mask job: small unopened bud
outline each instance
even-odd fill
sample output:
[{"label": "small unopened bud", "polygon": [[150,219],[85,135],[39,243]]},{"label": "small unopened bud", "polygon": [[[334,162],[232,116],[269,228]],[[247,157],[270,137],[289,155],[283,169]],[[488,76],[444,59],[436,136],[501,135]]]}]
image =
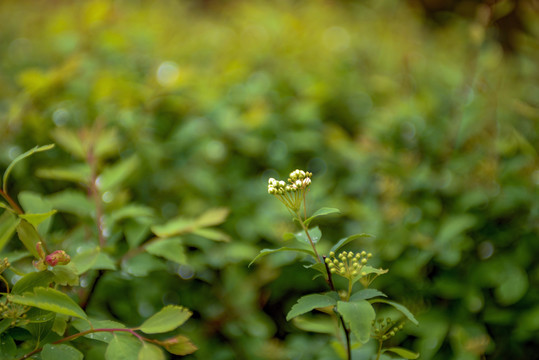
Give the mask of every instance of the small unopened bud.
[{"label": "small unopened bud", "polygon": [[44,250],[42,242],[37,242],[36,247],[37,252],[38,254],[41,259],[45,258],[46,254],[45,250]]},{"label": "small unopened bud", "polygon": [[44,263],[43,259],[39,259],[38,261],[33,260],[32,264],[36,270],[41,271],[43,271],[47,269],[47,265]]},{"label": "small unopened bud", "polygon": [[65,265],[69,263],[70,261],[70,256],[63,250],[57,250],[52,253],[46,256],[45,261],[48,265],[53,266],[53,267],[57,265]]}]

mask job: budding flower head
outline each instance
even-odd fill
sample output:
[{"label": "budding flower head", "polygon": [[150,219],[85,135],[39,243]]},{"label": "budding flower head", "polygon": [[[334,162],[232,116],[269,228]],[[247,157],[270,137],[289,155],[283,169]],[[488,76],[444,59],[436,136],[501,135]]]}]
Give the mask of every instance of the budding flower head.
[{"label": "budding flower head", "polygon": [[63,250],[57,250],[52,253],[46,256],[45,259],[45,263],[53,267],[57,265],[67,265],[70,261],[70,256]]},{"label": "budding flower head", "polygon": [[304,193],[311,183],[311,179],[312,173],[301,170],[296,170],[290,173],[290,176],[287,180],[288,184],[284,181],[272,178],[268,179],[268,194],[275,195],[290,209],[295,212],[299,210],[301,206],[301,203],[304,199]]}]

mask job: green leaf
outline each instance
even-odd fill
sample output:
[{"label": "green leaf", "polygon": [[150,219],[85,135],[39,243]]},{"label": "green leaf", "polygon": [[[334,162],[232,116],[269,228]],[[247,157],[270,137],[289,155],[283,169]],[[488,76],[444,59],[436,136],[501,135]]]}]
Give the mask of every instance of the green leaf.
[{"label": "green leaf", "polygon": [[[92,328],[95,329],[113,328],[117,328],[124,329],[125,325],[121,324],[121,323],[109,320],[90,320],[76,319],[70,323],[80,332],[86,331]],[[112,340],[113,334],[109,332],[98,332],[94,333],[90,333],[83,336],[87,338],[107,343],[108,343]],[[90,326],[89,320],[92,324]]]},{"label": "green leaf", "polygon": [[55,144],[51,144],[39,147],[37,146],[30,150],[16,157],[10,164],[6,170],[3,177],[3,189],[4,193],[8,194],[7,188],[7,184],[10,173],[15,165],[20,161],[28,157],[37,152],[40,152],[48,150],[53,148]]},{"label": "green leaf", "polygon": [[260,258],[267,255],[278,252],[285,251],[292,251],[300,253],[304,253],[309,255],[315,258],[315,256],[314,252],[306,249],[299,248],[281,247],[283,248],[275,249],[265,249],[261,250],[259,254],[250,262],[249,267]]},{"label": "green leaf", "polygon": [[178,217],[172,219],[164,224],[152,226],[151,229],[154,234],[160,237],[167,237],[174,236],[186,233],[193,231],[196,227],[196,222],[192,219],[188,219],[184,217]]},{"label": "green leaf", "polygon": [[[29,217],[34,217],[35,218],[37,214],[45,215],[50,213],[53,209],[52,205],[40,194],[29,191],[24,191],[18,194],[18,198],[26,214],[33,214]],[[52,222],[52,217],[49,216],[44,219],[39,217],[35,219],[36,223],[27,219],[26,220],[33,224],[41,235],[44,236],[48,231]]]},{"label": "green leaf", "polygon": [[396,302],[388,300],[382,299],[374,299],[369,301],[371,304],[376,303],[384,303],[392,306],[404,315],[413,323],[418,326],[418,321],[417,321],[412,313],[404,306]]},{"label": "green leaf", "polygon": [[83,355],[80,351],[73,347],[65,344],[45,344],[41,353],[41,359],[44,360],[83,360]]},{"label": "green leaf", "polygon": [[130,274],[134,276],[141,277],[147,276],[150,272],[155,271],[162,270],[166,270],[167,268],[166,264],[161,260],[155,257],[148,253],[141,253],[131,258],[126,261],[122,262],[122,269]]},{"label": "green leaf", "polygon": [[144,342],[144,343],[138,354],[138,360],[165,360],[165,356],[163,352],[160,347],[157,346],[150,343]]},{"label": "green leaf", "polygon": [[54,208],[61,212],[65,212],[74,214],[83,217],[91,217],[91,215],[95,213],[95,206],[93,202],[89,200],[87,195],[80,191],[69,189],[59,192],[55,193],[47,198],[53,207]]},{"label": "green leaf", "polygon": [[419,358],[420,353],[416,353],[406,349],[398,347],[393,347],[391,348],[387,348],[382,350],[382,353],[387,352],[392,352],[406,359],[415,359]]},{"label": "green leaf", "polygon": [[37,228],[39,224],[48,219],[57,212],[56,210],[52,210],[50,211],[45,213],[35,214],[20,214],[19,217],[26,220],[27,221],[35,227]]},{"label": "green leaf", "polygon": [[77,183],[81,183],[86,185],[90,183],[91,170],[88,164],[75,164],[73,165],[67,166],[59,168],[41,168],[36,171],[36,176],[47,179],[60,180],[73,182]]},{"label": "green leaf", "polygon": [[141,346],[141,342],[133,336],[131,335],[114,333],[112,340],[110,341],[105,353],[105,360],[116,360],[137,359]]},{"label": "green leaf", "polygon": [[149,334],[162,333],[171,331],[182,325],[193,313],[184,307],[173,305],[167,305],[158,312],[146,320],[139,328],[142,332]]},{"label": "green leaf", "polygon": [[[308,229],[309,234],[314,244],[318,243],[322,236],[322,234],[319,228],[320,227],[313,227],[315,228]],[[308,238],[306,233],[303,230],[295,234],[296,239],[300,241],[310,245],[310,242]]]},{"label": "green leaf", "polygon": [[99,246],[87,249],[79,253],[73,257],[70,263],[76,268],[76,275],[80,275],[86,272],[94,266],[100,254],[101,250]]},{"label": "green leaf", "polygon": [[286,318],[287,321],[295,317],[311,311],[317,308],[321,308],[329,306],[333,306],[337,304],[337,301],[333,297],[325,295],[319,294],[312,294],[301,297],[297,302],[291,309],[287,315]]},{"label": "green leaf", "polygon": [[388,272],[388,269],[375,268],[368,265],[366,265],[361,268],[362,277],[363,276],[373,273],[380,275],[384,274]]},{"label": "green leaf", "polygon": [[171,238],[159,239],[156,241],[151,242],[145,246],[146,251],[152,255],[159,256],[171,261],[175,262],[179,264],[186,264],[186,258],[183,244],[180,238],[174,237],[176,238]]},{"label": "green leaf", "polygon": [[139,166],[140,162],[137,156],[134,155],[126,159],[119,161],[113,165],[106,168],[99,177],[98,185],[99,189],[103,192],[114,189],[119,186],[135,172]]},{"label": "green leaf", "polygon": [[226,208],[213,208],[215,209],[210,209],[205,212],[196,219],[196,227],[208,227],[218,225],[224,222],[228,215],[230,211]]},{"label": "green leaf", "polygon": [[13,295],[15,294],[8,295],[8,299],[13,302],[19,304],[36,307],[42,309],[52,311],[58,313],[81,318],[87,318],[87,316],[81,308],[67,295],[55,289],[50,288],[36,287],[33,293],[26,293],[23,295]]},{"label": "green leaf", "polygon": [[318,217],[319,217],[331,214],[337,214],[342,212],[339,209],[335,208],[323,207],[318,210],[310,217],[305,220],[304,224],[307,228],[311,221]]},{"label": "green leaf", "polygon": [[[36,314],[35,313],[37,309],[38,315],[45,321],[32,321],[24,327],[32,334],[32,335],[37,344],[40,344],[44,338],[48,336],[51,331],[54,321],[55,313],[50,312],[35,308],[32,308],[35,318]],[[27,314],[27,316],[31,316],[30,311]]]},{"label": "green leaf", "polygon": [[1,334],[9,328],[11,327],[12,319],[8,318],[4,318],[3,320],[0,320],[0,334]]},{"label": "green leaf", "polygon": [[359,300],[361,301],[349,302],[339,301],[337,304],[337,310],[342,316],[344,321],[349,327],[351,331],[361,343],[365,343],[370,339],[371,325],[375,318],[375,312],[371,304],[365,300]]},{"label": "green leaf", "polygon": [[333,252],[338,252],[342,247],[355,240],[362,238],[368,237],[372,237],[372,235],[366,234],[362,233],[364,234],[356,234],[340,240],[329,250]]},{"label": "green leaf", "polygon": [[71,154],[80,159],[86,159],[86,152],[81,141],[80,137],[73,131],[63,127],[56,127],[52,132],[52,136],[58,145]]},{"label": "green leaf", "polygon": [[112,223],[116,223],[122,220],[130,218],[151,218],[155,216],[154,210],[152,208],[142,205],[136,204],[130,203],[132,204],[127,204],[119,209],[112,212],[110,219]]},{"label": "green leaf", "polygon": [[193,234],[203,237],[210,240],[216,241],[229,242],[230,240],[230,236],[229,236],[225,233],[219,230],[213,229],[204,228],[200,229],[193,230]]},{"label": "green leaf", "polygon": [[292,319],[292,323],[299,329],[309,332],[321,333],[328,334],[335,334],[335,324],[334,319],[324,314],[320,316],[302,316],[296,317]]},{"label": "green leaf", "polygon": [[4,212],[0,217],[0,252],[4,248],[7,243],[12,237],[18,226],[21,218],[19,218],[8,211],[4,211]]},{"label": "green leaf", "polygon": [[12,289],[12,294],[22,294],[26,292],[31,292],[34,288],[39,287],[48,287],[50,283],[52,283],[54,276],[54,274],[49,271],[42,271],[40,272],[35,272],[29,273],[24,276],[18,280],[15,284]]},{"label": "green leaf", "polygon": [[[11,360],[16,358],[17,346],[14,340],[10,335],[5,334],[0,336],[0,360]],[[13,319],[5,319],[0,322],[0,335],[2,332],[2,328],[1,324],[7,320],[10,324]]]},{"label": "green leaf", "polygon": [[167,351],[173,354],[178,355],[187,355],[192,353],[196,351],[197,347],[191,343],[190,339],[182,335],[178,335],[173,338],[167,340],[163,345]]},{"label": "green leaf", "polygon": [[54,267],[52,271],[55,275],[54,280],[55,283],[60,285],[67,286],[78,286],[79,284],[78,269],[71,263],[65,265],[58,265]]},{"label": "green leaf", "polygon": [[56,314],[53,325],[51,330],[58,335],[63,336],[64,336],[67,326],[67,321],[68,321],[70,317],[64,314]]},{"label": "green leaf", "polygon": [[17,227],[16,227],[19,238],[28,251],[36,258],[39,258],[39,255],[36,249],[36,244],[41,241],[41,239],[36,229],[29,223],[25,220],[21,219]]},{"label": "green leaf", "polygon": [[114,270],[118,269],[117,268],[115,261],[107,254],[102,252],[100,252],[95,263],[91,266],[91,269]]},{"label": "green leaf", "polygon": [[349,300],[350,302],[362,300],[366,300],[379,296],[387,297],[387,295],[375,289],[362,289],[352,294]]}]

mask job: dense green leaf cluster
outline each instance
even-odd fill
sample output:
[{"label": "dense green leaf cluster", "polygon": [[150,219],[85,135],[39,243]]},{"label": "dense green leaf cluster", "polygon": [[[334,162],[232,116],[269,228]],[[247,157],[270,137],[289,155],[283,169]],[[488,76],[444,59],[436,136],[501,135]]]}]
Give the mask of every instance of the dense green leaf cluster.
[{"label": "dense green leaf cluster", "polygon": [[[310,192],[313,210],[323,205],[341,209],[342,217],[312,218],[311,228],[319,227],[326,241],[352,251],[365,249],[377,255],[377,267],[390,268],[390,272],[377,280],[376,287],[414,312],[420,325],[408,325],[393,339],[427,359],[527,358],[538,347],[539,285],[538,244],[539,124],[538,15],[529,2],[506,0],[493,5],[464,2],[469,18],[445,11],[433,22],[409,2],[384,0],[307,2],[303,1],[254,2],[174,1],[146,2],[92,0],[83,2],[0,2],[0,168],[8,179],[2,183],[16,205],[0,201],[0,261],[6,256],[12,266],[2,273],[17,303],[10,311],[15,318],[31,306],[33,311],[14,328],[8,319],[0,320],[1,342],[3,352],[29,345],[40,335],[86,331],[71,303],[46,287],[51,281],[94,321],[117,321],[102,326],[134,329],[167,305],[183,305],[195,314],[174,334],[178,344],[190,344],[185,335],[199,348],[192,358],[209,359],[339,358],[338,351],[328,345],[327,326],[299,316],[288,323],[284,317],[302,295],[327,290],[321,277],[312,282],[312,269],[297,270],[295,253],[284,250],[246,267],[261,249],[294,248],[288,243],[296,229],[266,191],[267,179],[298,167],[311,171],[318,184]],[[150,344],[130,346],[133,335],[102,333],[89,334],[68,345],[43,345],[42,358],[74,358],[101,359],[109,348],[166,356]],[[23,273],[33,273],[37,239],[43,239],[48,251],[65,250],[72,262],[41,272],[43,279],[24,280]],[[494,25],[514,10],[523,24],[513,31],[514,52],[504,53]],[[29,149],[53,142],[58,146],[8,166]],[[42,293],[63,303],[42,308],[36,307]],[[370,233],[377,237],[345,238],[354,233]],[[409,356],[396,346],[386,354]],[[370,348],[353,350],[360,358]],[[0,292],[6,293],[6,284],[0,280]],[[45,312],[57,312],[53,322]],[[18,206],[26,215],[11,213]]]}]

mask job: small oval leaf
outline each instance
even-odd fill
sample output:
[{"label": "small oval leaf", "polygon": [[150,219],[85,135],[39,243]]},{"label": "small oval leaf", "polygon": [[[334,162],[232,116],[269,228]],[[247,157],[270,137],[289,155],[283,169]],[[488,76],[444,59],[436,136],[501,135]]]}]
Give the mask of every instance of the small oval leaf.
[{"label": "small oval leaf", "polygon": [[161,333],[171,331],[182,325],[193,313],[184,307],[173,305],[167,305],[158,312],[146,320],[139,328],[142,331],[148,334]]},{"label": "small oval leaf", "polygon": [[337,304],[337,301],[333,297],[325,295],[319,294],[312,294],[301,297],[297,302],[291,309],[287,315],[286,318],[287,321],[295,317],[303,314],[317,308],[321,308],[329,306],[333,306]]},{"label": "small oval leaf", "polygon": [[339,209],[335,208],[323,207],[316,211],[311,217],[307,218],[304,222],[305,226],[309,227],[308,226],[312,220],[317,219],[315,218],[319,217],[332,214],[338,214],[342,212]]}]

